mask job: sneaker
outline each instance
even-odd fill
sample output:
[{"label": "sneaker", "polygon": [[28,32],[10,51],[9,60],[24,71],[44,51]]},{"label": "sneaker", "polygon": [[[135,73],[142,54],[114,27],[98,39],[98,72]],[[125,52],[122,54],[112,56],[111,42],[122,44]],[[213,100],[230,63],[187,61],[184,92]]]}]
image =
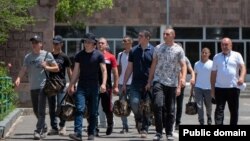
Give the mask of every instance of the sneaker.
[{"label": "sneaker", "polygon": [[40,138],[41,138],[39,133],[36,131],[34,133],[34,140],[40,140]]},{"label": "sneaker", "polygon": [[47,134],[46,132],[42,132],[40,135],[41,140],[42,139],[46,138]]},{"label": "sneaker", "polygon": [[94,140],[94,135],[89,135],[87,139],[88,140]]},{"label": "sneaker", "polygon": [[110,135],[111,134],[113,130],[113,126],[108,126],[106,131],[106,135]]},{"label": "sneaker", "polygon": [[162,132],[164,134],[166,134],[165,129],[163,129]]},{"label": "sneaker", "polygon": [[58,130],[59,135],[65,136],[66,134],[66,127],[60,127],[59,132]]},{"label": "sneaker", "polygon": [[162,137],[163,136],[159,133],[158,133],[154,136],[153,141],[160,141],[160,140]]},{"label": "sneaker", "polygon": [[58,135],[58,130],[56,129],[51,129],[48,133],[48,135]]},{"label": "sneaker", "polygon": [[79,135],[76,133],[72,134],[69,134],[69,138],[70,138],[77,141],[82,141],[82,139],[81,135]]},{"label": "sneaker", "polygon": [[128,128],[123,128],[120,132],[121,134],[128,133]]},{"label": "sneaker", "polygon": [[174,141],[174,137],[171,135],[167,135],[167,141]]},{"label": "sneaker", "polygon": [[141,134],[141,138],[147,138],[147,132],[144,130],[143,130],[139,133]]}]

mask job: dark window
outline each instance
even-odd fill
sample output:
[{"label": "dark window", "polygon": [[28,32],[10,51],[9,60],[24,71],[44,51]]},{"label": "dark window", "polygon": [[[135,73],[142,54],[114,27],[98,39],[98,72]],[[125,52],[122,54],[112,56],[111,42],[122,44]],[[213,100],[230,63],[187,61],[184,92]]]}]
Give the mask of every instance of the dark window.
[{"label": "dark window", "polygon": [[247,53],[245,62],[246,64],[247,72],[249,75],[250,71],[250,54],[249,56],[250,52],[250,42],[247,42],[246,47],[246,55]]},{"label": "dark window", "polygon": [[89,29],[89,31],[93,33],[99,38],[99,37],[112,38],[122,38],[123,36],[123,27],[121,26],[90,26]]},{"label": "dark window", "polygon": [[242,28],[242,38],[245,39],[250,39],[250,28]]},{"label": "dark window", "polygon": [[78,28],[70,26],[55,26],[55,35],[60,35],[64,38],[82,38],[84,35],[86,31],[85,29]]},{"label": "dark window", "polygon": [[191,64],[192,64],[192,67],[194,67],[194,63],[199,60],[199,53],[200,55],[199,46],[199,42],[186,42],[185,46],[185,50],[187,58],[189,59]]},{"label": "dark window", "polygon": [[202,39],[203,37],[203,32],[202,28],[196,28],[192,27],[188,28],[181,27],[178,27],[174,28],[176,35],[176,39]]},{"label": "dark window", "polygon": [[228,37],[232,39],[239,39],[239,28],[228,28],[212,27],[214,28],[210,27],[212,28],[208,27],[210,28],[206,28],[206,38],[209,39],[220,39],[224,37]]},{"label": "dark window", "polygon": [[66,54],[70,57],[75,56],[75,54],[79,52],[81,50],[81,46],[80,41],[68,41],[67,44],[67,52],[65,46],[66,45],[65,43],[62,49],[65,53],[68,53]]},{"label": "dark window", "polygon": [[151,34],[151,38],[154,38],[159,39],[160,37],[160,27],[144,26],[127,26],[126,29],[126,34],[131,36],[133,38],[138,38],[138,35],[140,31],[144,30],[148,30]]}]

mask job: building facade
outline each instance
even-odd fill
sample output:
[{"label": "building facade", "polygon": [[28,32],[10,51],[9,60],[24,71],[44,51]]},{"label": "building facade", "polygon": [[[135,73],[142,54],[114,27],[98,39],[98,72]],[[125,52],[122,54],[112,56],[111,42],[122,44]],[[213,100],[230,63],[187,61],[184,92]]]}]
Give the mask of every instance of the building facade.
[{"label": "building facade", "polygon": [[227,36],[233,39],[233,49],[241,53],[246,63],[248,76],[246,80],[250,81],[249,77],[250,71],[250,56],[246,55],[250,53],[250,18],[247,13],[250,9],[250,1],[246,0],[135,0],[114,0],[114,7],[111,9],[106,9],[96,13],[90,17],[78,17],[79,20],[86,21],[86,28],[79,30],[57,22],[55,29],[55,34],[62,34],[65,39],[64,51],[70,56],[72,56],[82,48],[79,41],[85,32],[93,32],[99,37],[105,37],[108,39],[111,51],[115,54],[122,50],[121,42],[124,35],[128,35],[132,36],[137,44],[137,36],[139,31],[143,29],[149,30],[152,33],[151,44],[156,45],[163,41],[162,36],[163,30],[168,26],[172,26],[176,32],[176,41],[182,44],[183,47],[193,66],[196,61],[200,59],[200,52],[203,47],[208,47],[211,51],[211,60],[215,54],[221,51],[220,44],[220,39]]}]

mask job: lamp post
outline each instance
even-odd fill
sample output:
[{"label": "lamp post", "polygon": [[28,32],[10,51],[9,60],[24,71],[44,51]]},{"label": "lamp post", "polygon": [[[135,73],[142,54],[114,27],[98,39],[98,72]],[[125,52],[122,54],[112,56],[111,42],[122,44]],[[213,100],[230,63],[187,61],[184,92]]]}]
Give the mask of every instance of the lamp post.
[{"label": "lamp post", "polygon": [[168,25],[169,27],[170,23],[169,17],[170,13],[170,1],[168,0],[166,0],[166,25]]}]

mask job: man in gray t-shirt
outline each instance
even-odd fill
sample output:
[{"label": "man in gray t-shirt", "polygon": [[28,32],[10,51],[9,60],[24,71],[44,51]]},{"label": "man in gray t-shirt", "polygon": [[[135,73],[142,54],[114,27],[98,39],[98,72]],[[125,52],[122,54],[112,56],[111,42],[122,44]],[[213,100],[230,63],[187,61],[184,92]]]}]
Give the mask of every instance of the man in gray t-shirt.
[{"label": "man in gray t-shirt", "polygon": [[43,89],[44,83],[46,79],[45,71],[51,72],[55,72],[59,71],[59,70],[58,66],[51,53],[49,53],[46,51],[42,50],[42,40],[40,36],[36,35],[29,40],[32,42],[32,52],[29,53],[25,56],[23,65],[21,69],[15,82],[15,85],[18,87],[20,84],[21,79],[27,71],[28,75],[30,87],[31,101],[32,101],[33,111],[38,119],[36,126],[36,129],[34,133],[34,139],[37,140],[45,137],[47,128],[45,122],[45,116],[46,100],[46,96],[43,92]]}]

